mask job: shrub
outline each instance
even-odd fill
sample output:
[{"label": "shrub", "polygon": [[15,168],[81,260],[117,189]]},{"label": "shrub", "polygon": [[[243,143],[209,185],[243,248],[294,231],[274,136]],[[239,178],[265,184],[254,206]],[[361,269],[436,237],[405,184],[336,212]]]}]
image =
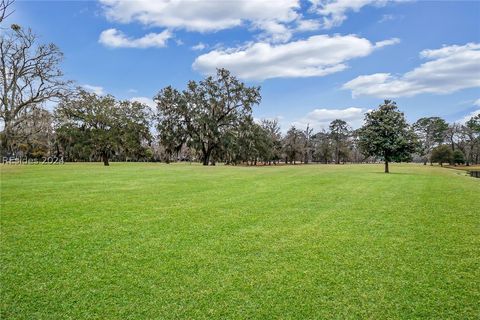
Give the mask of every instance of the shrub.
[{"label": "shrub", "polygon": [[456,164],[464,164],[465,162],[465,158],[463,153],[459,150],[455,150],[453,153],[453,163]]},{"label": "shrub", "polygon": [[443,166],[443,163],[452,163],[453,161],[453,152],[451,149],[448,145],[440,145],[432,150],[431,161],[432,162],[436,162]]}]

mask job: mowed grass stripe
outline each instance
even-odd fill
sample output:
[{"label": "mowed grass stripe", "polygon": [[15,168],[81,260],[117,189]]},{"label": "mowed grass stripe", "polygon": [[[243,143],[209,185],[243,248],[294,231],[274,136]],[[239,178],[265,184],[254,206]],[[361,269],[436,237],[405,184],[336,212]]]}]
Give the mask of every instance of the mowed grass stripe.
[{"label": "mowed grass stripe", "polygon": [[114,164],[108,168],[95,164],[67,164],[63,166],[2,167],[1,266],[2,318],[32,319],[73,318],[294,318],[298,319],[313,318],[476,318],[479,314],[480,225],[479,182],[456,171],[427,166],[393,165],[391,175],[382,174],[382,165],[324,165],[261,167],[207,167],[185,164]]}]

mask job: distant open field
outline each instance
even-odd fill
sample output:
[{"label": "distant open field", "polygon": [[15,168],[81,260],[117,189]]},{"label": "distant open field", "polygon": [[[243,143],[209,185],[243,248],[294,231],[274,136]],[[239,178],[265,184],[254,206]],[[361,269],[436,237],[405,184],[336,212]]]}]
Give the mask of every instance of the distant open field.
[{"label": "distant open field", "polygon": [[184,164],[112,164],[109,168],[99,164],[69,164],[54,166],[1,166],[1,272],[0,319],[176,319],[180,318],[219,319],[273,318],[296,319],[368,318],[373,319],[478,319],[480,312],[480,179],[469,178],[463,171],[420,165],[391,165],[392,174],[383,174],[383,165],[317,165],[266,167],[206,167]]}]

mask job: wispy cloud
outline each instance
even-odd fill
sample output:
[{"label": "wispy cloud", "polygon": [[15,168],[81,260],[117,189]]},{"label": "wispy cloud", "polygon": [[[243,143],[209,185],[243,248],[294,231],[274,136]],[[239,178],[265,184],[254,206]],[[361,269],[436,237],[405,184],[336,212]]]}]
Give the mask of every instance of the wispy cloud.
[{"label": "wispy cloud", "polygon": [[203,44],[205,43],[200,42],[199,43],[191,47],[192,50],[199,51],[203,50],[208,47],[206,46],[208,45]]},{"label": "wispy cloud", "polygon": [[103,45],[114,48],[149,48],[154,47],[161,48],[167,46],[167,40],[173,36],[169,30],[165,30],[160,33],[150,33],[140,38],[132,38],[128,37],[122,32],[113,28],[105,30],[100,34],[99,41]]},{"label": "wispy cloud", "polygon": [[311,11],[316,13],[322,17],[322,27],[325,29],[330,29],[341,25],[347,18],[347,12],[359,12],[363,7],[371,5],[376,6],[385,6],[389,2],[407,2],[404,0],[352,0],[309,0],[312,4]]},{"label": "wispy cloud", "polygon": [[392,14],[384,14],[378,22],[381,23],[383,23],[397,19],[396,18],[396,16]]}]

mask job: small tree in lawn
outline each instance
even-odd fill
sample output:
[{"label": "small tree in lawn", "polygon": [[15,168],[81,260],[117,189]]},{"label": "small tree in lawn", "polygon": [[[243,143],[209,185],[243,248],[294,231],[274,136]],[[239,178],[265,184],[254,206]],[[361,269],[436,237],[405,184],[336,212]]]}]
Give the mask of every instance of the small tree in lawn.
[{"label": "small tree in lawn", "polygon": [[439,163],[442,167],[444,163],[452,163],[454,155],[453,152],[449,146],[445,145],[442,145],[437,147],[432,150],[432,155],[431,157],[433,162]]},{"label": "small tree in lawn", "polygon": [[382,158],[385,162],[385,173],[389,173],[389,162],[394,161],[402,161],[409,160],[417,145],[416,136],[411,128],[406,121],[403,113],[399,111],[395,102],[389,100],[385,100],[383,105],[380,105],[378,109],[366,114],[364,126],[359,131],[359,143],[364,153],[368,155]]},{"label": "small tree in lawn", "polygon": [[465,158],[463,153],[459,150],[455,150],[453,153],[453,163],[456,164],[464,164],[465,162]]}]

